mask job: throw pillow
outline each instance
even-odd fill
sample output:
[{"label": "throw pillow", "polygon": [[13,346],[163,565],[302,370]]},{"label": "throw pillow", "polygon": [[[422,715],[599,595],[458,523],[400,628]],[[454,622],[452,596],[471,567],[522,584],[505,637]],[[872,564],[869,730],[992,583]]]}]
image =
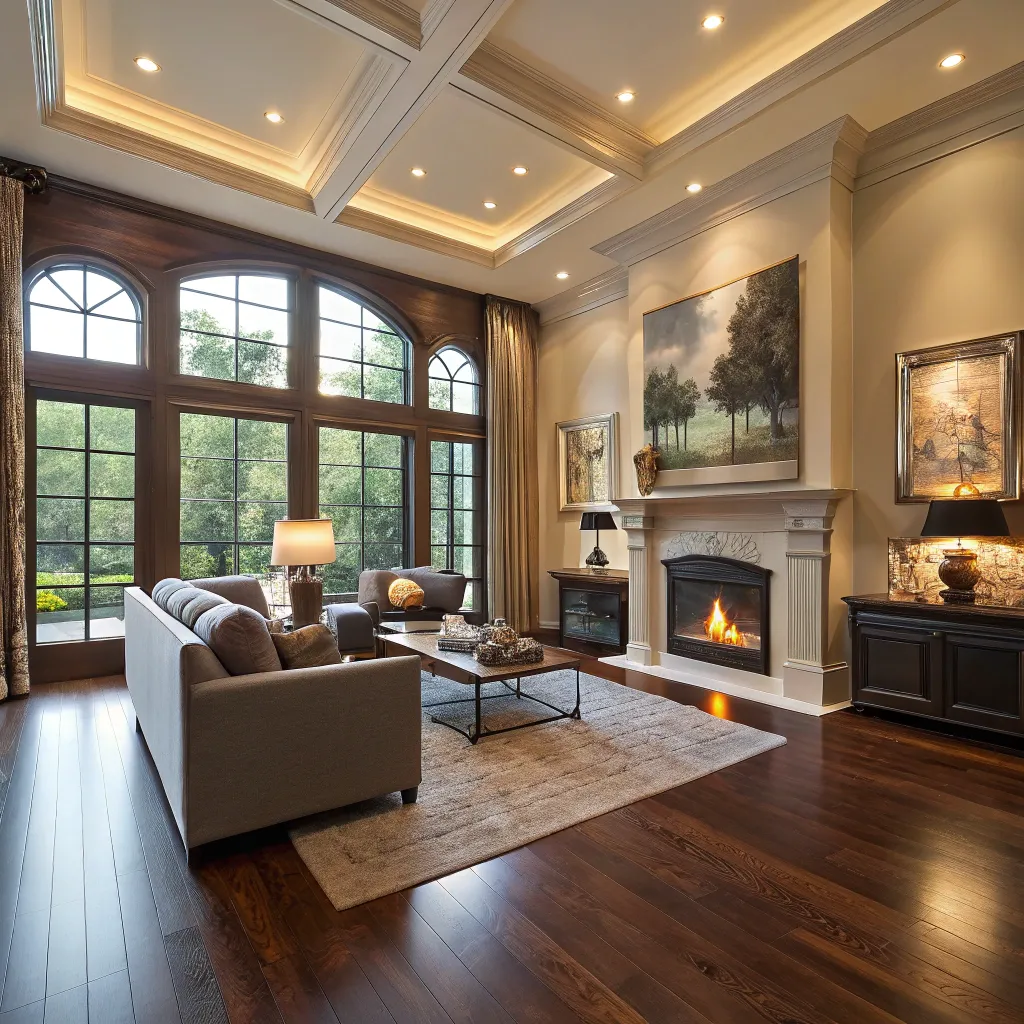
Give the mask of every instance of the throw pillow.
[{"label": "throw pillow", "polygon": [[168,613],[179,621],[183,621],[182,612],[186,605],[195,598],[201,596],[202,591],[188,584],[169,593],[165,600],[165,609]]},{"label": "throw pillow", "polygon": [[424,591],[418,584],[413,581],[405,579],[398,579],[391,583],[388,589],[388,598],[393,607],[405,610],[422,607],[424,600]]},{"label": "throw pillow", "polygon": [[227,603],[213,607],[198,617],[192,630],[211,648],[230,675],[244,675],[280,670],[282,666],[267,626],[266,619],[251,608]]},{"label": "throw pillow", "polygon": [[168,578],[158,582],[153,588],[151,598],[162,610],[167,611],[167,602],[170,596],[177,591],[190,585],[181,580],[176,578]]},{"label": "throw pillow", "polygon": [[296,629],[290,633],[272,633],[271,638],[284,669],[292,669],[340,664],[341,660],[337,642],[329,628],[321,624],[314,624]]}]

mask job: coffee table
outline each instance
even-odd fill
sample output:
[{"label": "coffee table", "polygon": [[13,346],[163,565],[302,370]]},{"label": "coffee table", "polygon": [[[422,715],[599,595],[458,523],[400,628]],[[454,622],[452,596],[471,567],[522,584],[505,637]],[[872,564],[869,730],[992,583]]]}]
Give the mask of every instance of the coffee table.
[{"label": "coffee table", "polygon": [[[476,744],[480,738],[565,719],[581,719],[579,678],[580,656],[544,646],[544,661],[518,665],[488,666],[480,663],[470,654],[438,650],[436,634],[386,634],[383,638],[386,656],[417,654],[421,659],[421,663],[435,674],[456,682],[474,687],[474,697],[422,705],[428,708],[464,703],[475,703],[475,723],[473,729],[464,729],[431,715],[431,720],[454,730]],[[518,699],[525,699],[544,706],[557,714],[516,725],[489,730],[482,725],[482,702],[509,694],[481,695],[481,687],[489,683],[500,683]],[[561,669],[576,669],[576,700],[574,709],[568,711],[522,691],[521,679],[544,674]]]}]

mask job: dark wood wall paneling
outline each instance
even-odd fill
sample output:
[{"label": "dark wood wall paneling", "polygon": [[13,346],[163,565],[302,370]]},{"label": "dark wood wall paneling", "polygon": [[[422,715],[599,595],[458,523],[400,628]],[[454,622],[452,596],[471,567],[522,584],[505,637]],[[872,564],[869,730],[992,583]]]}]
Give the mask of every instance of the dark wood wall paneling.
[{"label": "dark wood wall paneling", "polygon": [[[141,435],[140,461],[148,467],[148,493],[141,496],[137,534],[137,578],[145,587],[178,571],[178,457],[175,418],[180,409],[232,411],[242,415],[265,415],[290,421],[290,509],[293,516],[315,516],[316,428],[320,422],[405,433],[415,441],[411,546],[416,565],[430,562],[429,440],[483,438],[486,418],[429,410],[426,365],[432,352],[452,341],[472,355],[485,382],[484,299],[481,295],[392,272],[324,252],[61,178],[51,178],[48,192],[25,199],[24,265],[27,273],[44,260],[57,256],[85,257],[109,264],[138,285],[145,305],[144,365],[135,367],[36,353],[25,354],[30,408],[35,390],[63,391],[142,400],[149,416]],[[297,299],[289,367],[291,387],[283,390],[178,375],[178,285],[182,278],[219,268],[278,270],[294,280]],[[317,323],[309,314],[318,279],[339,284],[377,308],[406,331],[413,343],[412,405],[402,406],[318,394]],[[123,640],[35,646],[34,595],[30,589],[28,605],[33,680],[39,682],[112,674],[123,670]],[[34,580],[34,524],[29,522],[29,580]],[[34,444],[27,451],[29,485],[34,479]]]}]

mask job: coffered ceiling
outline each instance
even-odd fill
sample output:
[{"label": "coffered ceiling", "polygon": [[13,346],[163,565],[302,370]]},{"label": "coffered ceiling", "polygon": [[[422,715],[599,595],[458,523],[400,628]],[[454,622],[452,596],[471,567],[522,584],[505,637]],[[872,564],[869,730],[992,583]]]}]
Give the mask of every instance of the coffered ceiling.
[{"label": "coffered ceiling", "polygon": [[[579,283],[615,266],[596,249],[602,240],[686,199],[691,182],[707,187],[845,114],[869,131],[1024,60],[1024,3],[1017,0],[459,0],[8,0],[0,6],[0,154],[39,163],[58,173],[439,281],[538,301],[567,287],[557,270]],[[950,51],[968,54],[961,68],[940,70],[937,62]],[[147,73],[134,61],[141,56],[160,66]],[[701,26],[711,13],[724,19],[716,29]]]}]

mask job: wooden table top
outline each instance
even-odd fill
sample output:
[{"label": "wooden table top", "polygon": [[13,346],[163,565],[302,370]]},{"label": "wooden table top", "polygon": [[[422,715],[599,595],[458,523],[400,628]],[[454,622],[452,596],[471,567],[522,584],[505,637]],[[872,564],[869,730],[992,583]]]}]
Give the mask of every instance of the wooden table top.
[{"label": "wooden table top", "polygon": [[434,634],[387,634],[382,638],[388,648],[404,648],[404,653],[415,654],[434,664],[436,673],[454,681],[466,683],[504,681],[557,670],[579,668],[582,656],[544,646],[544,661],[515,665],[488,666],[480,663],[471,654],[440,650],[437,647],[438,636]]}]

